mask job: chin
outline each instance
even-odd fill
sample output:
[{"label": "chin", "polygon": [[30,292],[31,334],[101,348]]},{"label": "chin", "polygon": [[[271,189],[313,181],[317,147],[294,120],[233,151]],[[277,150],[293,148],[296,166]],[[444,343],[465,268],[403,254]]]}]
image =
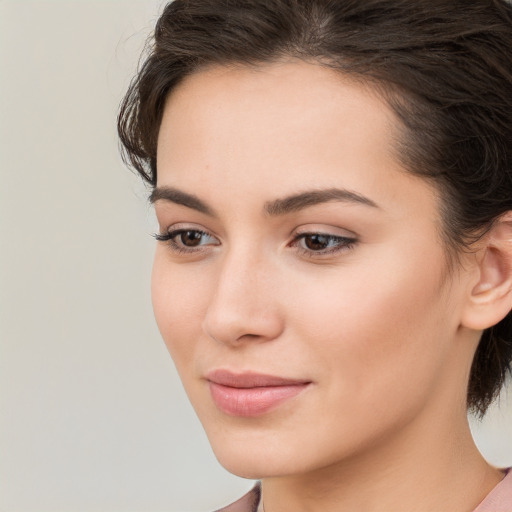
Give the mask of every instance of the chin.
[{"label": "chin", "polygon": [[229,472],[239,477],[256,480],[273,476],[281,476],[300,471],[299,465],[303,463],[300,450],[294,445],[293,440],[283,440],[276,433],[268,432],[256,432],[251,429],[227,429],[223,431],[218,430],[214,432],[206,430],[206,432],[215,455],[220,464]]},{"label": "chin", "polygon": [[260,480],[264,478],[283,476],[301,472],[294,460],[289,460],[283,461],[281,455],[275,453],[269,454],[267,450],[250,450],[243,454],[235,451],[227,450],[213,450],[220,464],[229,472],[239,477],[254,480]]},{"label": "chin", "polygon": [[216,457],[220,464],[230,473],[241,478],[253,480],[259,480],[273,476],[277,476],[281,473],[271,471],[268,465],[264,462],[249,460],[237,457],[222,457]]},{"label": "chin", "polygon": [[288,430],[282,432],[263,429],[259,431],[249,428],[232,429],[226,428],[206,432],[215,455],[220,464],[229,472],[239,477],[256,480],[272,477],[281,477],[293,475],[304,474],[335,463],[344,454],[332,452],[332,446],[328,450],[314,442],[315,436],[295,436]]}]

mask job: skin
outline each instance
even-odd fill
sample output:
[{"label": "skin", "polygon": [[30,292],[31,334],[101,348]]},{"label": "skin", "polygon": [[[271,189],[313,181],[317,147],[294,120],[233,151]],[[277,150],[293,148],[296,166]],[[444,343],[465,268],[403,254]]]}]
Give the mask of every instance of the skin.
[{"label": "skin", "polygon": [[[440,237],[439,201],[434,187],[402,169],[393,146],[401,128],[387,105],[368,88],[312,63],[289,61],[257,67],[214,67],[188,77],[173,91],[166,104],[158,141],[156,213],[161,235],[178,228],[204,232],[197,247],[185,247],[181,236],[157,243],[151,292],[156,320],[188,394],[220,462],[235,475],[262,479],[265,512],[353,510],[363,511],[472,511],[504,475],[483,461],[472,440],[467,422],[465,396],[471,361],[481,332],[463,323],[468,314],[468,299],[478,280],[475,257],[467,256],[460,266],[449,273],[446,252]],[[303,392],[266,414],[251,418],[228,415],[215,406],[205,376],[213,369],[257,372],[312,382]],[[264,211],[267,203],[309,190],[342,189],[367,199],[367,203],[347,199],[327,201],[277,215]],[[354,240],[329,239],[330,252],[309,250],[303,233],[318,233]],[[201,206],[167,193],[170,188],[197,197]]]}]

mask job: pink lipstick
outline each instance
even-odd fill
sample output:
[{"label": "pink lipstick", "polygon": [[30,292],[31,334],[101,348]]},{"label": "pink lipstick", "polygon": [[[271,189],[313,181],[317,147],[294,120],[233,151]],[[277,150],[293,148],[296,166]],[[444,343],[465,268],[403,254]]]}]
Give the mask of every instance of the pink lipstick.
[{"label": "pink lipstick", "polygon": [[231,416],[252,417],[261,415],[272,410],[284,402],[296,396],[309,386],[311,381],[288,379],[280,377],[249,372],[240,374],[236,374],[226,370],[216,370],[209,373],[207,377],[212,398],[217,407],[223,412]]}]

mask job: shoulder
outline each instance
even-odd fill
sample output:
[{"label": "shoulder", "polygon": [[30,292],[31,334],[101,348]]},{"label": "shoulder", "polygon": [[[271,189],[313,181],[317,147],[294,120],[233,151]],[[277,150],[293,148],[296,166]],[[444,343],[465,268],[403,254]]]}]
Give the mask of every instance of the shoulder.
[{"label": "shoulder", "polygon": [[487,496],[473,512],[512,512],[512,468],[508,468],[505,472],[505,475],[503,479]]},{"label": "shoulder", "polygon": [[[512,512],[512,468],[505,469],[505,475],[503,479],[489,494],[473,512]],[[241,498],[232,504],[217,510],[216,512],[257,512],[260,501],[261,493],[261,487],[259,481],[250,491]]]},{"label": "shoulder", "polygon": [[216,512],[257,512],[260,500],[261,491],[261,487],[259,481],[253,488],[253,489],[246,494],[241,498],[235,502],[227,506],[217,510]]}]

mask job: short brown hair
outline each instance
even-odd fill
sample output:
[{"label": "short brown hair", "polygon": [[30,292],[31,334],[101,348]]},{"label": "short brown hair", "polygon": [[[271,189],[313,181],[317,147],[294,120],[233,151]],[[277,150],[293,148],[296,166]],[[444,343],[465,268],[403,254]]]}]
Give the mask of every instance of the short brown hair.
[{"label": "short brown hair", "polygon": [[[157,23],[154,38],[145,61],[122,102],[117,124],[125,159],[152,186],[156,186],[157,172],[156,163],[157,141],[165,100],[174,87],[187,76],[209,65],[234,63],[252,65],[290,57],[317,62],[375,85],[400,119],[403,135],[399,143],[399,156],[409,171],[434,181],[442,196],[443,234],[450,248],[465,249],[502,214],[512,209],[512,7],[503,0],[175,0],[166,6]],[[482,416],[499,392],[512,365],[512,312],[502,321],[484,332],[473,361],[467,395],[468,407]]]}]

